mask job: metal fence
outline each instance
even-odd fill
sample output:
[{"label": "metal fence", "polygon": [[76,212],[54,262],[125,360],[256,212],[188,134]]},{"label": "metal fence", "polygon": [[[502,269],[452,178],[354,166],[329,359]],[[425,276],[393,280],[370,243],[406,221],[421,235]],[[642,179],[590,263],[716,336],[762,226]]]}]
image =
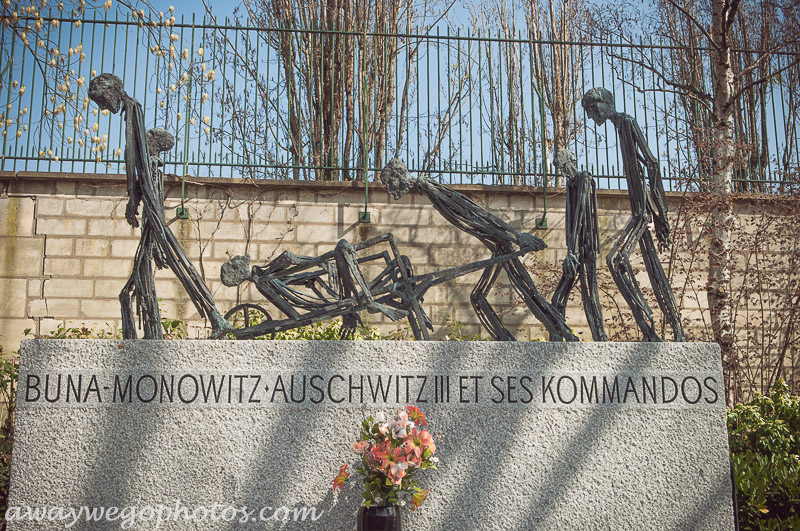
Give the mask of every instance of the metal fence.
[{"label": "metal fence", "polygon": [[[625,188],[613,126],[588,124],[578,101],[587,88],[603,86],[614,92],[618,109],[636,117],[660,161],[669,190],[702,187],[709,169],[711,133],[709,109],[673,91],[662,79],[686,77],[687,51],[657,43],[549,42],[513,35],[434,29],[424,34],[372,26],[369,31],[329,31],[324,28],[266,28],[204,20],[181,20],[167,26],[129,18],[50,18],[50,41],[35,55],[10,32],[3,32],[2,54],[14,61],[2,74],[2,170],[122,173],[124,124],[118,116],[99,114],[85,95],[91,77],[109,71],[123,79],[127,92],[143,104],[148,125],[165,127],[179,140],[166,158],[166,172],[181,175],[313,180],[368,178],[396,155],[414,171],[424,172],[449,183],[540,186],[560,183],[551,164],[553,144],[565,145],[577,154],[579,165],[595,174],[600,188]],[[771,80],[742,97],[736,114],[737,188],[767,192],[798,175],[798,54],[777,53],[761,73]],[[710,82],[708,50],[692,49],[691,82],[706,91]],[[741,69],[759,57],[758,51],[738,50],[733,61]]]}]

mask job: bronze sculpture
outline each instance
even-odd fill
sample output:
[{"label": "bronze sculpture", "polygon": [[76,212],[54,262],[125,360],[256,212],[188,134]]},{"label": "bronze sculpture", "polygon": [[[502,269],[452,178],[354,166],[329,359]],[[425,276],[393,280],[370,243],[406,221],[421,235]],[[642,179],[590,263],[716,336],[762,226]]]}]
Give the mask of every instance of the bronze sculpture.
[{"label": "bronze sculpture", "polygon": [[143,110],[139,102],[126,94],[121,80],[112,74],[105,73],[91,79],[88,96],[103,110],[108,110],[115,114],[121,110],[124,114],[126,123],[125,135],[126,141],[125,152],[128,198],[126,209],[126,220],[132,227],[139,227],[138,210],[142,204],[142,236],[136,254],[132,273],[119,296],[121,302],[123,338],[136,339],[136,328],[131,307],[131,292],[135,298],[137,313],[143,325],[145,339],[162,339],[162,331],[153,275],[151,260],[155,261],[157,268],[169,267],[178,278],[201,316],[210,320],[213,338],[233,330],[217,309],[211,292],[185,254],[180,244],[166,223],[163,202],[163,186],[158,152],[168,149],[175,143],[168,132],[155,130],[145,133]]},{"label": "bronze sculpture", "polygon": [[657,251],[648,227],[649,222],[653,222],[657,239],[662,250],[669,247],[669,223],[667,217],[666,197],[658,161],[648,148],[645,137],[633,117],[616,111],[612,94],[602,87],[596,87],[586,92],[582,99],[582,105],[588,117],[601,126],[607,119],[613,123],[618,135],[632,213],[632,217],[607,257],[607,264],[618,288],[631,309],[645,341],[662,341],[656,330],[656,325],[653,314],[640,289],[629,260],[634,247],[638,243],[643,256],[645,266],[658,304],[673,330],[674,341],[686,341],[679,314],[670,285],[658,258]]},{"label": "bronze sculpture", "polygon": [[554,157],[554,166],[567,178],[566,187],[566,206],[565,223],[567,254],[562,265],[562,275],[551,302],[559,313],[564,316],[568,297],[576,281],[580,280],[582,300],[588,324],[594,341],[607,341],[599,299],[596,274],[596,261],[599,248],[599,234],[597,218],[596,191],[593,177],[586,171],[577,171],[576,158],[572,152],[565,150],[559,150]]},{"label": "bronze sculpture", "polygon": [[[479,239],[492,253],[493,258],[515,254],[517,250],[526,252],[542,250],[546,247],[544,241],[533,235],[519,232],[465,196],[427,177],[413,178],[402,161],[393,158],[381,172],[381,180],[386,186],[389,193],[397,200],[410,190],[415,189],[427,196],[436,210],[453,225]],[[562,315],[538,292],[533,281],[518,256],[498,261],[485,268],[480,280],[471,293],[471,303],[482,324],[495,340],[514,341],[514,336],[505,327],[486,297],[501,271],[505,271],[514,289],[537,319],[544,324],[553,340],[577,341],[578,339],[567,326]]]}]

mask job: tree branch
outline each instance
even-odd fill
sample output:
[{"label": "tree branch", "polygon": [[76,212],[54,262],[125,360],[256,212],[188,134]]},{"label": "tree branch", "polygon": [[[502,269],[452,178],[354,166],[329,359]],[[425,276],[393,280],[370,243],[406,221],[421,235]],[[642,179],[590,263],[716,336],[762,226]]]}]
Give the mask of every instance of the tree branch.
[{"label": "tree branch", "polygon": [[679,11],[695,26],[696,26],[701,33],[705,36],[711,45],[718,51],[720,51],[719,45],[715,42],[713,38],[699,21],[690,13],[684,8],[678,4],[673,0],[667,0],[669,4],[676,8]]},{"label": "tree branch", "polygon": [[[735,101],[739,99],[744,92],[758,85],[767,81],[771,78],[799,64],[800,64],[800,59],[797,60],[778,70],[770,73],[744,85],[736,91],[732,97],[731,101]],[[740,73],[739,77],[746,73],[749,73],[758,63],[765,56],[763,56],[752,65]]]}]

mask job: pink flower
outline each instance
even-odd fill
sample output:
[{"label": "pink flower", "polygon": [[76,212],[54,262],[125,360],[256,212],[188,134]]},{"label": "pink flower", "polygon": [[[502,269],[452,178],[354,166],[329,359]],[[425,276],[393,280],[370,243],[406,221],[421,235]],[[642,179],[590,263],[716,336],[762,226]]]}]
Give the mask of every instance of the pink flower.
[{"label": "pink flower", "polygon": [[369,448],[369,444],[368,442],[363,440],[359,440],[352,445],[352,449],[359,455],[363,455],[365,451]]},{"label": "pink flower", "polygon": [[409,430],[414,427],[414,422],[409,420],[408,415],[405,411],[399,411],[397,417],[397,419],[389,424],[389,428],[392,432],[393,437],[396,439],[401,439],[406,437]]},{"label": "pink flower", "polygon": [[393,484],[397,484],[401,482],[403,477],[406,475],[406,470],[409,465],[405,462],[399,462],[391,465],[387,473],[387,476]]},{"label": "pink flower", "polygon": [[436,447],[432,437],[427,430],[418,430],[415,428],[410,435],[411,442],[409,443],[409,447],[412,445],[419,447],[423,453],[426,449],[430,449],[431,454],[435,453]]},{"label": "pink flower", "polygon": [[421,455],[413,453],[406,453],[406,460],[409,465],[415,468],[421,467],[422,461]]}]

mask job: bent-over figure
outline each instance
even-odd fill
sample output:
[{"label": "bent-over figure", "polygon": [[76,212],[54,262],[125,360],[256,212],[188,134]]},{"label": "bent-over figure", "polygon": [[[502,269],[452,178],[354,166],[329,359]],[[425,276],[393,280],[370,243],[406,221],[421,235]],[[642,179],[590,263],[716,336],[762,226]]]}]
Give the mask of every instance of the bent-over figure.
[{"label": "bent-over figure", "polygon": [[[426,195],[436,210],[453,225],[479,239],[492,253],[493,257],[511,254],[518,250],[538,251],[546,247],[545,242],[536,236],[519,232],[465,196],[427,177],[413,178],[402,161],[393,158],[381,172],[381,180],[386,186],[389,193],[397,200],[410,190],[415,189]],[[561,314],[539,293],[518,256],[487,267],[471,294],[471,303],[482,324],[495,340],[514,341],[514,336],[503,324],[500,318],[489,303],[486,297],[501,271],[505,270],[511,284],[537,319],[546,327],[552,340],[578,341],[577,337],[570,330]]]},{"label": "bent-over figure", "polygon": [[669,224],[666,213],[666,199],[658,161],[648,148],[645,137],[633,117],[616,111],[612,94],[601,86],[588,90],[582,99],[582,105],[588,117],[600,126],[608,119],[614,124],[619,140],[632,213],[632,217],[607,257],[607,263],[616,284],[632,311],[646,341],[662,341],[656,330],[653,314],[644,297],[637,282],[629,260],[634,247],[638,243],[642,253],[645,266],[658,304],[673,330],[674,341],[686,341],[672,291],[658,257],[656,248],[648,228],[650,221],[654,223],[656,236],[662,249],[669,248]]},{"label": "bent-over figure", "polygon": [[142,237],[135,257],[133,270],[120,295],[123,335],[127,339],[136,339],[136,329],[131,306],[131,292],[135,298],[137,313],[143,325],[145,339],[162,339],[162,333],[151,260],[155,261],[157,268],[169,267],[178,278],[201,316],[208,319],[212,327],[212,336],[217,337],[233,329],[217,310],[212,294],[185,254],[177,239],[166,223],[163,204],[164,196],[158,153],[171,148],[175,141],[170,133],[157,129],[145,132],[143,111],[139,102],[127,95],[120,79],[112,74],[103,73],[91,80],[88,95],[102,110],[108,110],[115,114],[121,110],[125,113],[126,129],[125,155],[128,197],[126,220],[133,227],[139,227],[137,216],[140,203],[142,204]]},{"label": "bent-over figure", "polygon": [[566,219],[565,226],[566,234],[567,256],[562,263],[562,276],[551,301],[553,305],[561,315],[565,316],[566,303],[576,281],[580,279],[582,300],[587,320],[594,341],[608,341],[604,329],[596,278],[596,261],[599,248],[599,234],[597,218],[595,183],[590,173],[583,171],[577,171],[576,156],[568,150],[559,150],[554,157],[554,164],[558,171],[567,178],[566,187]]}]

